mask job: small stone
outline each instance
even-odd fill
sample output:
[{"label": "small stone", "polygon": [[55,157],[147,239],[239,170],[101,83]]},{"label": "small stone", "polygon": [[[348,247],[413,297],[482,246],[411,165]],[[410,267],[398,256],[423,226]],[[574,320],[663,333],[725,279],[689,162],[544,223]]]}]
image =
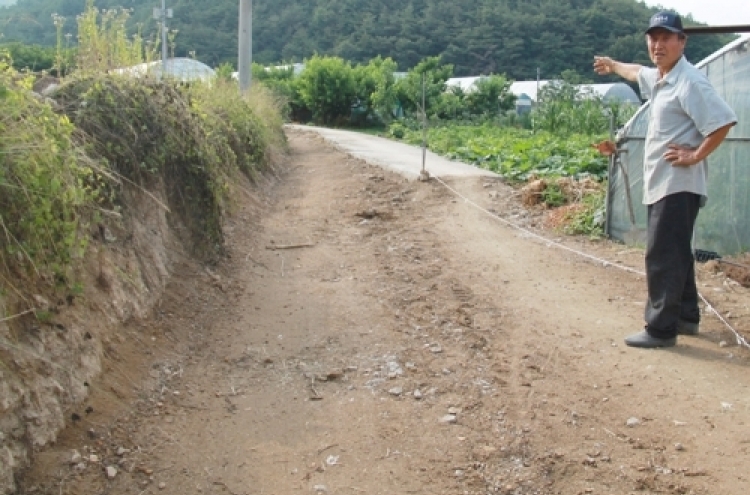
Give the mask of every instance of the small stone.
[{"label": "small stone", "polygon": [[684,451],[685,449],[684,445],[680,443],[675,443],[674,448],[678,451]]},{"label": "small stone", "polygon": [[390,361],[386,363],[387,371],[387,376],[391,377],[391,376],[395,377],[402,376],[404,373],[403,369],[397,361]]},{"label": "small stone", "polygon": [[71,458],[71,464],[77,464],[81,462],[82,461],[82,457],[80,453],[76,450],[74,450],[72,455]]},{"label": "small stone", "polygon": [[121,457],[128,453],[130,453],[130,449],[122,448],[124,447],[119,447],[117,450],[117,455]]},{"label": "small stone", "polygon": [[90,455],[88,460],[89,460],[90,463],[97,463],[99,462],[99,458],[97,455],[93,454],[91,455]]},{"label": "small stone", "polygon": [[327,493],[328,491],[327,487],[324,485],[315,485],[313,488],[314,491],[317,492]]},{"label": "small stone", "polygon": [[454,424],[458,421],[456,415],[450,414],[449,414],[444,416],[438,421],[442,424]]},{"label": "small stone", "polygon": [[443,351],[442,347],[438,344],[434,344],[429,347],[430,352],[437,354],[442,353]]},{"label": "small stone", "polygon": [[393,395],[394,396],[401,396],[403,393],[403,389],[400,387],[395,387],[389,390],[389,394]]},{"label": "small stone", "polygon": [[424,397],[423,396],[422,392],[418,389],[417,389],[413,391],[413,396],[416,400],[420,400]]},{"label": "small stone", "polygon": [[49,301],[44,297],[40,295],[33,295],[33,298],[36,304],[36,309],[43,311],[49,311],[53,308]]},{"label": "small stone", "polygon": [[107,478],[110,479],[114,479],[117,475],[118,472],[116,468],[112,466],[108,466],[106,469]]},{"label": "small stone", "polygon": [[627,426],[632,428],[637,426],[641,424],[641,420],[636,417],[632,417],[628,419],[626,423]]},{"label": "small stone", "polygon": [[461,409],[457,407],[451,407],[448,409],[448,413],[455,416],[456,415],[458,415],[461,411]]},{"label": "small stone", "polygon": [[728,342],[724,341],[722,341],[719,343],[719,347],[721,348],[725,348],[729,346]]},{"label": "small stone", "polygon": [[160,482],[158,485],[159,490],[164,490],[166,487],[167,486],[165,482]]}]

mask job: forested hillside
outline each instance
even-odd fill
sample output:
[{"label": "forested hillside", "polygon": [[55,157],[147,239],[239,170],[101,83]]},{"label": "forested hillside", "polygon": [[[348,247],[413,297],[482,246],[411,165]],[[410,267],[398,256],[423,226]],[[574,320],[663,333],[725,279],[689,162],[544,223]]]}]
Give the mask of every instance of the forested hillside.
[{"label": "forested hillside", "polygon": [[[570,68],[591,77],[591,59],[596,52],[627,60],[648,62],[642,31],[653,10],[634,0],[254,0],[254,58],[259,62],[300,61],[314,54],[337,55],[354,62],[366,61],[378,55],[392,58],[398,62],[400,70],[406,70],[428,56],[442,55],[443,62],[455,65],[455,75],[474,75],[486,73],[505,73],[512,79],[535,79],[539,67],[542,77],[550,77]],[[198,59],[214,66],[224,62],[235,63],[237,46],[238,0],[167,0],[167,6],[175,11],[169,28],[177,29],[175,54],[184,56],[194,51]],[[57,13],[67,19],[62,32],[75,34],[75,18],[84,8],[86,0],[18,0],[17,5],[0,9],[0,29],[6,41],[16,40],[47,45],[56,44],[56,31],[52,23],[52,14]],[[157,29],[151,11],[160,5],[159,0],[96,0],[99,8],[125,7],[133,10],[131,23],[133,30],[140,22],[145,35],[154,36]],[[696,62],[725,43],[726,37],[696,36],[688,42],[688,57]]]}]

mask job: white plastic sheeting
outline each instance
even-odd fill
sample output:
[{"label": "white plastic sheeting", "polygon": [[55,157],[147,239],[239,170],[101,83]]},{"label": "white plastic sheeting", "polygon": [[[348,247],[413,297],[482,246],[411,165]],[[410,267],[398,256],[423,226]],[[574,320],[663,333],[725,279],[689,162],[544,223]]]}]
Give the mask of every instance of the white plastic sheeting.
[{"label": "white plastic sheeting", "polygon": [[163,71],[170,78],[178,80],[182,82],[190,82],[198,80],[205,81],[209,81],[216,76],[215,70],[200,61],[189,58],[169,58],[163,65],[162,60],[139,64],[131,67],[115,70],[112,72],[138,77],[149,75],[156,77],[160,77]]}]

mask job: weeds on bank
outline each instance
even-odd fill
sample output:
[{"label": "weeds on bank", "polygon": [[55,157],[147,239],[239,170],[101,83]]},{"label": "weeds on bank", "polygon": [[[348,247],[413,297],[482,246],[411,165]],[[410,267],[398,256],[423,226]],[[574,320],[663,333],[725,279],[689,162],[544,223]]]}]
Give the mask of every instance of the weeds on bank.
[{"label": "weeds on bank", "polygon": [[273,150],[284,146],[281,116],[274,98],[260,89],[242,98],[235,86],[218,81],[188,86],[172,80],[111,74],[111,70],[150,60],[140,35],[128,39],[124,29],[128,11],[98,11],[89,0],[86,11],[78,18],[80,35],[76,66],[60,83],[60,87],[47,99],[31,93],[32,78],[23,77],[0,55],[0,102],[4,108],[0,118],[0,287],[12,298],[19,314],[32,306],[30,294],[61,289],[71,294],[81,292],[81,285],[74,275],[85,253],[93,223],[104,223],[127,213],[123,192],[136,187],[156,198],[161,187],[164,191],[170,220],[186,227],[186,243],[201,260],[214,260],[223,250],[222,219],[227,207],[229,186],[242,173],[253,179],[271,164]]},{"label": "weeds on bank", "polygon": [[0,60],[0,103],[4,109],[0,116],[0,266],[5,278],[13,278],[10,274],[26,273],[40,278],[64,280],[69,264],[81,256],[86,247],[86,238],[79,233],[83,227],[81,211],[84,206],[96,200],[97,193],[90,185],[92,170],[90,161],[74,143],[72,139],[75,128],[66,116],[55,113],[50,105],[33,96],[30,90],[31,80],[20,76],[11,69],[8,60]]}]

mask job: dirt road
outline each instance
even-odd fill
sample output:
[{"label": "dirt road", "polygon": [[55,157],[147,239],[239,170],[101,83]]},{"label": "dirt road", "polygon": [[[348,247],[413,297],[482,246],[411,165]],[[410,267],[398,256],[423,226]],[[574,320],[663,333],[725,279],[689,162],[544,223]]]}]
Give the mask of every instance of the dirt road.
[{"label": "dirt road", "polygon": [[[735,346],[732,336],[717,320],[706,315],[701,337],[681,338],[674,349],[651,351],[626,349],[621,338],[641,328],[645,283],[639,276],[572,255],[504,225],[453,194],[437,181],[414,182],[341,153],[314,134],[290,129],[291,156],[282,177],[263,198],[240,203],[227,231],[231,258],[211,274],[186,262],[152,321],[136,323],[124,333],[105,380],[93,387],[90,412],[68,429],[56,448],[42,454],[23,483],[25,493],[96,494],[220,494],[237,495],[315,493],[335,495],[468,494],[626,494],[635,493],[750,494],[747,453],[750,442],[749,351]],[[450,179],[449,186],[502,217],[529,225],[535,222],[517,202],[512,190],[493,178]],[[701,288],[738,328],[749,328],[748,291],[701,265]],[[566,238],[546,233],[569,246],[640,270],[643,253],[614,244]]]}]

